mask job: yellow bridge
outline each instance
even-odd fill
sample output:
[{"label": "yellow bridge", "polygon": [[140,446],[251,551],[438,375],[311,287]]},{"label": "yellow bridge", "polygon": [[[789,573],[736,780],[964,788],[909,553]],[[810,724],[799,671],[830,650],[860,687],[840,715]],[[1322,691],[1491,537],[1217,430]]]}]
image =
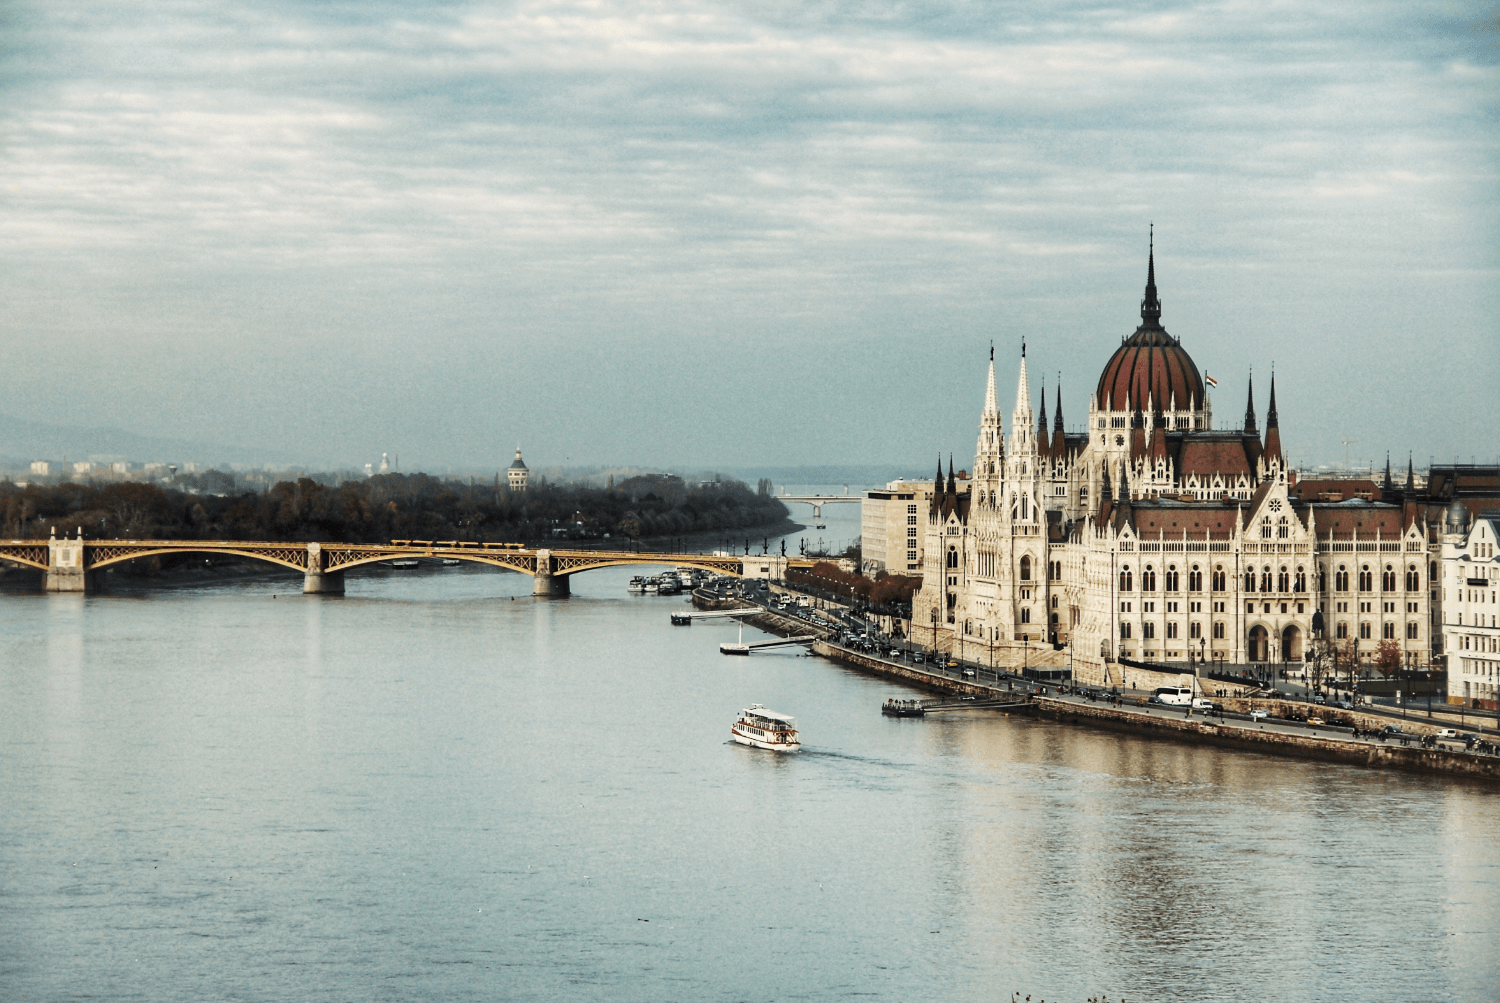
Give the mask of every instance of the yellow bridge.
[{"label": "yellow bridge", "polygon": [[42,570],[47,591],[89,591],[96,581],[95,573],[125,562],[173,554],[219,555],[255,559],[303,572],[305,593],[343,594],[345,571],[365,565],[404,558],[443,558],[488,565],[533,576],[533,594],[541,596],[568,596],[570,575],[599,568],[628,565],[666,565],[697,568],[735,577],[783,577],[787,566],[811,565],[811,560],[773,556],[733,556],[622,551],[533,549],[517,544],[446,541],[395,540],[388,544],[174,540],[88,540],[68,537],[43,540],[13,540],[0,542],[0,560]]}]

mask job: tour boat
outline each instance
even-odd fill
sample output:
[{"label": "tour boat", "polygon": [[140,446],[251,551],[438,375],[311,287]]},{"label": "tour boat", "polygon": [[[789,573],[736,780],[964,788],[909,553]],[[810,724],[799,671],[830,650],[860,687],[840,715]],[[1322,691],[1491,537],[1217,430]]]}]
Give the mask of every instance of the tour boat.
[{"label": "tour boat", "polygon": [[394,559],[388,562],[388,566],[398,569],[407,570],[418,568],[420,562],[414,558],[401,558],[399,559]]},{"label": "tour boat", "polygon": [[643,594],[646,592],[646,583],[643,577],[639,576],[634,576],[627,585],[627,589],[630,593]]},{"label": "tour boat", "polygon": [[659,592],[659,582],[654,578],[650,578],[645,581],[644,586],[644,591],[649,594],[655,594]]},{"label": "tour boat", "polygon": [[734,742],[776,752],[794,752],[801,749],[794,717],[765,709],[762,705],[754,704],[741,712],[731,729]]},{"label": "tour boat", "polygon": [[673,625],[691,625],[692,621],[692,614],[689,612],[674,612],[670,614],[670,620]]},{"label": "tour boat", "polygon": [[460,559],[454,558],[443,558],[441,563],[445,566],[456,566],[463,563]]},{"label": "tour boat", "polygon": [[925,708],[919,700],[905,700],[887,699],[882,707],[882,713],[887,716],[904,717],[920,717],[925,716]]}]

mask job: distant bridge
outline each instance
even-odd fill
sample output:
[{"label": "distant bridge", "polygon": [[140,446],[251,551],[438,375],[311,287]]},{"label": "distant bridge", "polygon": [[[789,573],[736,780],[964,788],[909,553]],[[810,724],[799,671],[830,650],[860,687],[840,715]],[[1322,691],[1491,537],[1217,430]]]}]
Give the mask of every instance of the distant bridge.
[{"label": "distant bridge", "polygon": [[821,509],[823,505],[841,503],[860,503],[863,499],[862,495],[850,495],[846,484],[844,495],[817,495],[811,494],[797,495],[780,494],[773,496],[784,502],[799,502],[808,504],[812,506],[815,520],[821,519]]},{"label": "distant bridge", "polygon": [[47,591],[90,591],[97,572],[125,562],[173,554],[234,556],[267,562],[304,573],[304,593],[343,594],[345,571],[383,561],[418,558],[446,558],[492,566],[532,576],[535,596],[567,596],[570,575],[603,567],[646,564],[697,568],[735,577],[783,577],[787,566],[811,566],[812,561],[768,555],[735,556],[625,551],[530,549],[519,544],[458,541],[395,540],[388,544],[174,540],[85,540],[80,537],[42,540],[13,540],[0,542],[0,560],[44,571]]}]

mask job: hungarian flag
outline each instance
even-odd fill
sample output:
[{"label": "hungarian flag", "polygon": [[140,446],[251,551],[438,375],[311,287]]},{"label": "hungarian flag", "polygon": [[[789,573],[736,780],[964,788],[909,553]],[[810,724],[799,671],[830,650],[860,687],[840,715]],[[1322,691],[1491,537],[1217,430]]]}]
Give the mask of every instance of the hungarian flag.
[{"label": "hungarian flag", "polygon": [[1205,369],[1205,380],[1207,384],[1211,387],[1217,387],[1217,381],[1209,375]]}]

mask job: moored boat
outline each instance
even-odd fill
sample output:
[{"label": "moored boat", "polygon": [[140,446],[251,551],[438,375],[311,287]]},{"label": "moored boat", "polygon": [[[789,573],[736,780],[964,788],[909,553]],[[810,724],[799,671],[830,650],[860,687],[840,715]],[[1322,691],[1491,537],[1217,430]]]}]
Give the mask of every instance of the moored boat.
[{"label": "moored boat", "polygon": [[794,717],[765,709],[762,705],[753,704],[741,712],[731,729],[734,742],[757,748],[780,752],[794,752],[800,750],[800,742]]},{"label": "moored boat", "polygon": [[416,558],[399,558],[387,562],[388,566],[396,569],[409,570],[419,567],[420,563]]},{"label": "moored boat", "polygon": [[670,614],[670,620],[673,625],[691,625],[692,621],[692,615],[688,612],[674,612]]},{"label": "moored boat", "polygon": [[925,708],[920,701],[909,699],[905,700],[887,699],[882,707],[882,714],[889,716],[902,717],[920,717],[925,716]]},{"label": "moored boat", "polygon": [[640,576],[634,576],[627,585],[627,589],[630,593],[639,594],[644,594],[646,591],[646,583],[644,578]]}]

